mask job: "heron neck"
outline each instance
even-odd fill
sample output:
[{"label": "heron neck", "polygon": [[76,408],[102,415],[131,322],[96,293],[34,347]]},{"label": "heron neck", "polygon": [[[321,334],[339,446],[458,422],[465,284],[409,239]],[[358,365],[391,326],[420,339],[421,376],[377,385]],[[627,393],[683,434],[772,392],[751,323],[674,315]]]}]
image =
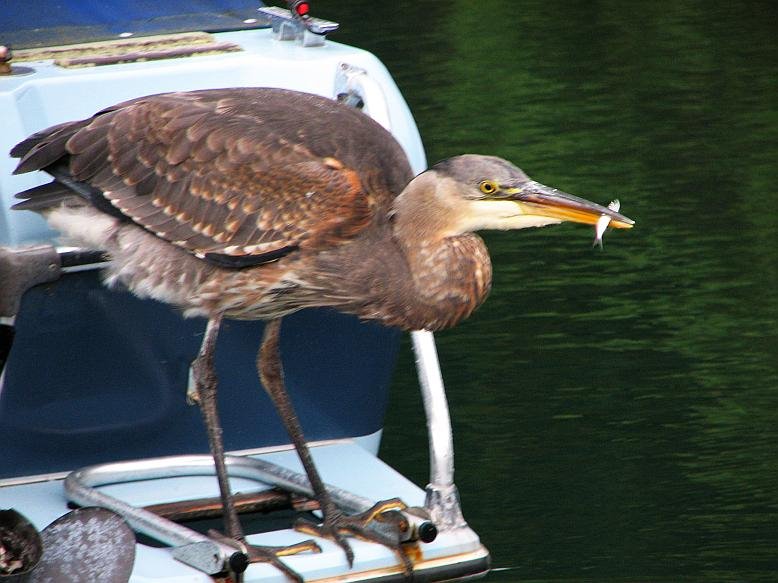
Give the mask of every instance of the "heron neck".
[{"label": "heron neck", "polygon": [[438,176],[435,171],[427,171],[414,178],[394,201],[392,211],[395,235],[398,241],[414,246],[419,242],[437,241],[461,233],[459,228],[460,218],[466,210],[461,198],[456,195],[454,182],[450,179]]},{"label": "heron neck", "polygon": [[460,234],[457,229],[461,200],[458,196],[452,196],[449,190],[452,186],[430,171],[415,178],[395,200],[393,208],[393,237],[403,253],[408,266],[409,296],[414,299],[408,305],[408,312],[413,312],[417,322],[416,328],[438,329],[452,326],[466,317],[483,302],[491,286],[491,263],[484,242],[474,233]]}]

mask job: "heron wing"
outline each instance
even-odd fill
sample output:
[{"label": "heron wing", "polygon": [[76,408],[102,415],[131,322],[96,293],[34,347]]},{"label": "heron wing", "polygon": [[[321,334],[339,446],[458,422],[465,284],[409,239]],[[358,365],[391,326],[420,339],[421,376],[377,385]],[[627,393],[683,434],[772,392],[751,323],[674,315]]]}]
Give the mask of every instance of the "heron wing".
[{"label": "heron wing", "polygon": [[[80,121],[66,143],[71,179],[91,186],[102,200],[91,202],[103,211],[119,214],[166,240],[215,263],[238,267],[266,262],[298,248],[332,245],[355,236],[371,222],[379,202],[398,193],[408,178],[407,161],[392,137],[365,115],[322,98],[286,91],[233,89],[158,95],[134,100],[106,109],[86,123]],[[55,156],[33,145],[32,154],[52,166]],[[25,170],[42,166],[23,158],[19,166]],[[399,154],[403,161],[399,170],[391,168]],[[55,137],[59,143],[64,139],[61,125]]]}]

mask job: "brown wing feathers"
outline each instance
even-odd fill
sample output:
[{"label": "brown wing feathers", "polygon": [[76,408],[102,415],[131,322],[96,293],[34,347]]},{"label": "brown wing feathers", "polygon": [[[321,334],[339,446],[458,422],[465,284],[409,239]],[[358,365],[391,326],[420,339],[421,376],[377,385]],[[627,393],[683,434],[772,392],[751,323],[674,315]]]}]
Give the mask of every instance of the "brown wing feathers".
[{"label": "brown wing feathers", "polygon": [[[279,91],[262,95],[259,90],[243,94],[240,89],[154,96],[135,100],[105,110],[91,119],[58,126],[29,138],[14,148],[12,155],[23,157],[16,172],[52,168],[66,160],[72,179],[95,188],[77,192],[103,211],[121,215],[165,239],[215,263],[237,267],[265,262],[300,247],[335,244],[355,235],[370,223],[376,203],[360,180],[358,172],[337,159],[337,142],[328,132],[313,141],[305,132],[322,131],[298,123],[288,114],[276,115],[278,104],[264,103],[262,99],[277,99]],[[32,209],[36,195],[50,203],[56,199],[55,188],[47,186],[25,192],[31,202],[18,205]],[[304,140],[324,149],[319,155],[310,151]],[[301,109],[310,99],[324,99],[299,96]],[[105,201],[115,207],[107,211]]]}]

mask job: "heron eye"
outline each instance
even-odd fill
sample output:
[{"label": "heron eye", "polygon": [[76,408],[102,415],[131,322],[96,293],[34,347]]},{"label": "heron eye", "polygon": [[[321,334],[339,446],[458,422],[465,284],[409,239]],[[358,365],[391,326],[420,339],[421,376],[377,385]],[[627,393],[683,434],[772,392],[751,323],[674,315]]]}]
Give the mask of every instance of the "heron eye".
[{"label": "heron eye", "polygon": [[479,188],[482,193],[489,195],[494,194],[498,190],[498,186],[496,182],[488,180],[484,180],[479,184]]}]

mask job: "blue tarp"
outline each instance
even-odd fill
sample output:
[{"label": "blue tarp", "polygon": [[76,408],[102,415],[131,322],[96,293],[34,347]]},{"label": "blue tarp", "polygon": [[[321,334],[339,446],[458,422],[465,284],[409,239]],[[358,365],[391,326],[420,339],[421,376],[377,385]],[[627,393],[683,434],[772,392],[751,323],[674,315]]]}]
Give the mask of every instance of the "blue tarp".
[{"label": "blue tarp", "polygon": [[[257,10],[263,3],[256,0],[62,0],[17,0],[5,4],[0,15],[0,44],[21,48],[49,46],[115,39],[122,33],[131,33],[136,36],[193,31],[207,31],[212,32],[262,27],[267,25]],[[243,22],[250,19],[257,19],[257,22]]]}]

